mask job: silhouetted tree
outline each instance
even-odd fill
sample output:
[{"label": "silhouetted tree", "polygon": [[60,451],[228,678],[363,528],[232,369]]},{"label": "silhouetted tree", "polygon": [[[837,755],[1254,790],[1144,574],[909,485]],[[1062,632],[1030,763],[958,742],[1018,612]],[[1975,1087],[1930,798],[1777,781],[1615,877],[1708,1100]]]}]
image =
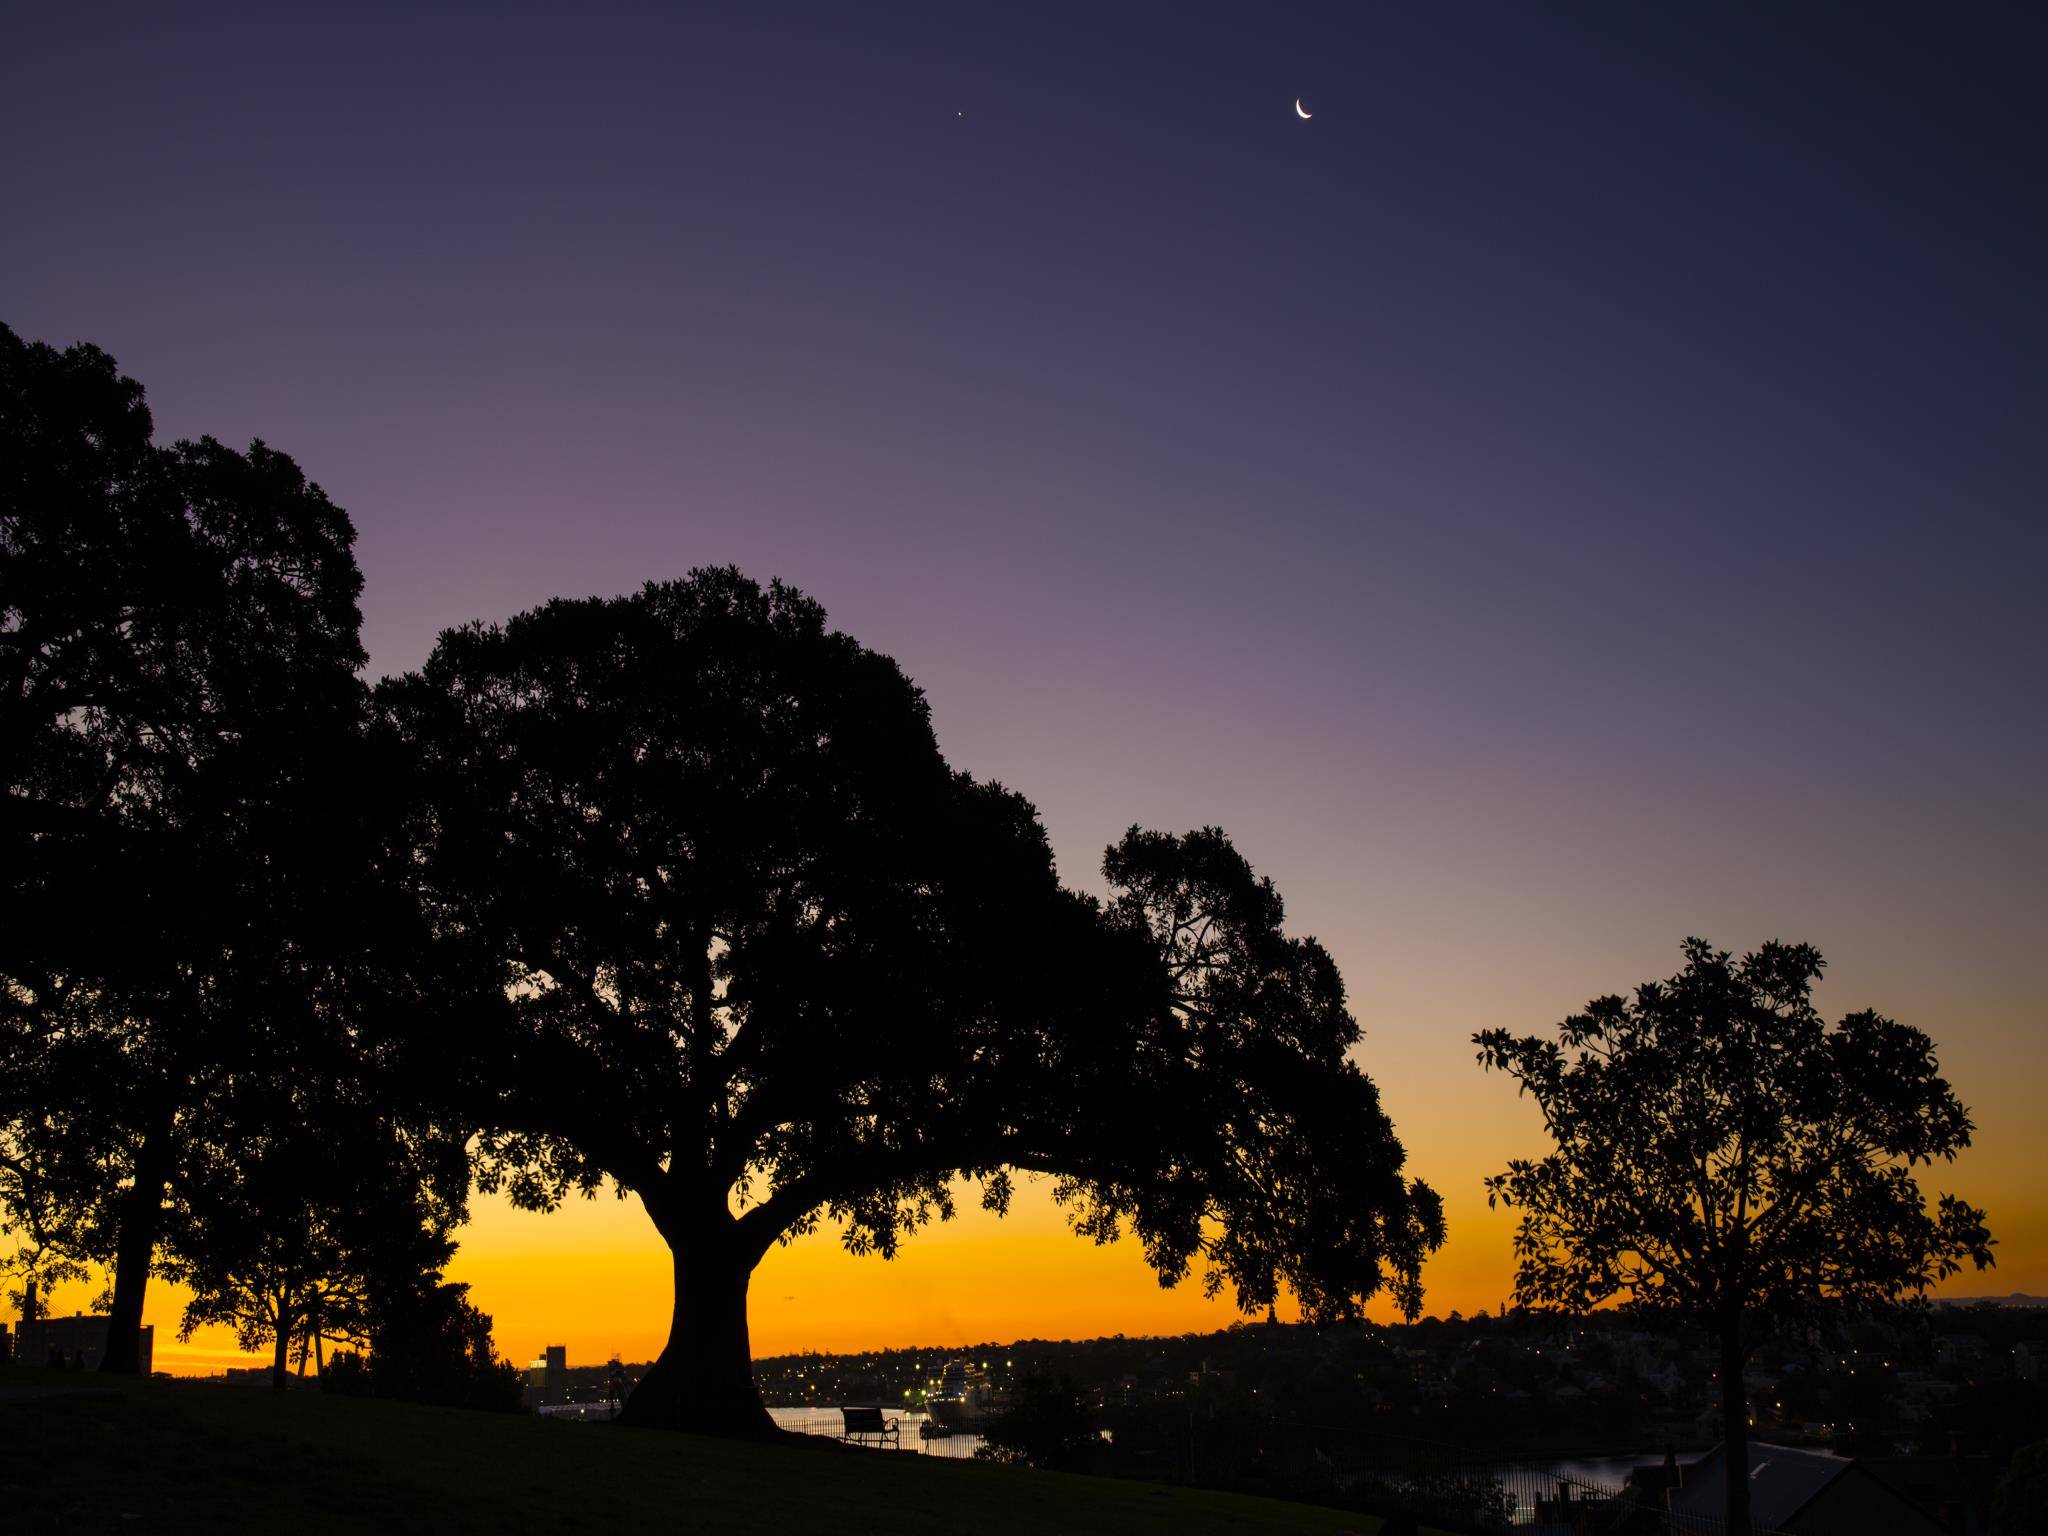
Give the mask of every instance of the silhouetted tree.
[{"label": "silhouetted tree", "polygon": [[559,601],[499,625],[447,632],[421,673],[380,687],[380,707],[417,753],[416,878],[442,939],[493,955],[506,1010],[448,1079],[476,1084],[484,1177],[536,1209],[609,1180],[637,1194],[674,1255],[675,1309],[667,1344],[627,1405],[626,1418],[743,1434],[772,1431],[751,1380],[746,1315],[748,1278],[771,1244],[832,1220],[851,1250],[888,1255],[914,1227],[951,1213],[955,1178],[978,1177],[985,1205],[1005,1208],[1015,1168],[1054,1175],[1081,1228],[1101,1239],[1128,1225],[1163,1279],[1178,1279],[1197,1254],[1252,1307],[1287,1282],[1320,1314],[1352,1311],[1392,1273],[1405,1306],[1441,1223],[1434,1196],[1399,1179],[1400,1148],[1345,1049],[1356,1036],[1326,955],[1278,935],[1279,902],[1212,833],[1198,843],[1136,841],[1126,858],[1128,886],[1111,912],[1059,888],[1035,813],[1020,797],[950,772],[936,748],[923,698],[892,662],[827,629],[818,606],[780,584],[764,590],[732,571],[706,571],[617,600]]},{"label": "silhouetted tree", "polygon": [[2022,1446],[2048,1438],[2048,1384],[2035,1380],[1991,1377],[1964,1381],[1937,1415],[1922,1420],[1917,1429],[1915,1450],[1924,1455],[1949,1454],[1957,1442],[1975,1454],[1987,1455],[1995,1467],[2010,1459]]},{"label": "silhouetted tree", "polygon": [[1670,980],[1595,1000],[1560,1026],[1557,1040],[1492,1030],[1475,1036],[1482,1064],[1508,1072],[1536,1102],[1558,1150],[1538,1160],[1517,1160],[1487,1183],[1490,1201],[1522,1212],[1515,1240],[1518,1301],[1579,1311],[1616,1297],[1632,1308],[1678,1311],[1711,1326],[1719,1341],[1729,1529],[1749,1528],[1744,1370],[1759,1318],[1881,1306],[1919,1295],[1966,1262],[1992,1263],[1984,1213],[1945,1193],[1930,1211],[1912,1170],[1969,1145],[1970,1119],[1938,1070],[1927,1035],[1866,1011],[1828,1028],[1809,997],[1824,961],[1811,946],[1771,943],[1739,960],[1689,938],[1684,969]]},{"label": "silhouetted tree", "polygon": [[983,1443],[975,1452],[978,1459],[1050,1470],[1087,1471],[1099,1460],[1105,1444],[1080,1388],[1069,1377],[1049,1378],[1034,1375],[1020,1383],[1012,1401],[1005,1405],[983,1432]]},{"label": "silhouetted tree", "polygon": [[1405,1154],[1373,1084],[1348,1054],[1362,1039],[1334,959],[1316,940],[1286,935],[1282,897],[1214,826],[1175,836],[1133,828],[1105,854],[1102,870],[1113,894],[1106,915],[1113,930],[1141,938],[1163,981],[1169,1021],[1162,1044],[1170,1057],[1141,1113],[1171,1114],[1170,1150],[1135,1191],[1091,1177],[1069,1178],[1057,1191],[1075,1204],[1082,1232],[1134,1220],[1169,1274],[1201,1248],[1211,1295],[1228,1283],[1246,1314],[1272,1307],[1283,1284],[1313,1322],[1329,1323],[1359,1318],[1363,1302],[1386,1284],[1402,1314],[1412,1319],[1422,1308],[1421,1263],[1443,1240],[1442,1202],[1425,1184],[1403,1178]]},{"label": "silhouetted tree", "polygon": [[[0,1054],[0,1071],[6,1071],[6,1081],[0,1084],[0,1274],[9,1282],[0,1298],[12,1308],[22,1305],[30,1283],[46,1294],[59,1283],[86,1278],[86,1239],[66,1185],[65,1170],[53,1152],[57,1138],[51,1135],[51,1121],[60,1111],[53,1097],[53,1083],[60,1080],[47,1053],[17,1052]],[[0,1021],[0,1043],[26,1035],[22,1019]],[[0,992],[0,1009],[12,1002]]]},{"label": "silhouetted tree", "polygon": [[9,1106],[9,1113],[0,1114],[0,1275],[11,1281],[0,1295],[0,1301],[19,1309],[31,1283],[46,1294],[57,1284],[86,1277],[88,1270],[80,1256],[86,1247],[73,1209],[65,1203],[61,1175],[52,1168],[53,1155],[42,1123],[47,1112],[36,1107],[41,1103],[40,1076],[32,1062],[18,1062],[16,1079],[0,1092],[0,1102]]},{"label": "silhouetted tree", "polygon": [[520,1377],[515,1367],[495,1354],[491,1318],[468,1301],[466,1284],[443,1282],[438,1275],[409,1276],[396,1272],[376,1278],[371,1289],[367,1354],[349,1350],[336,1355],[322,1372],[321,1390],[351,1396],[371,1396],[496,1411],[517,1411],[521,1405]]},{"label": "silhouetted tree", "polygon": [[368,1347],[380,1279],[437,1275],[455,1250],[448,1234],[463,1216],[468,1184],[468,1162],[461,1141],[431,1133],[402,1133],[385,1119],[377,1104],[343,1099],[333,1084],[299,1084],[266,1092],[242,1135],[204,1152],[232,1166],[204,1171],[196,1181],[203,1192],[173,1236],[166,1272],[192,1290],[179,1331],[184,1338],[206,1323],[231,1326],[243,1350],[271,1349],[274,1386],[285,1387],[289,1364],[318,1363],[328,1343]]},{"label": "silhouetted tree", "polygon": [[135,1370],[143,1295],[187,1149],[209,1136],[209,1097],[260,1039],[253,996],[300,962],[309,907],[302,885],[319,870],[326,783],[322,778],[363,716],[353,534],[346,517],[284,457],[257,443],[244,455],[209,439],[157,448],[140,388],[96,348],[29,345],[0,326],[0,837],[0,1117],[11,1145],[25,1139],[76,1221],[85,1255],[111,1264],[114,1283],[104,1369]]},{"label": "silhouetted tree", "polygon": [[1990,1513],[1991,1536],[2041,1536],[2048,1531],[2048,1441],[2025,1446],[2013,1458],[1994,1490]]}]

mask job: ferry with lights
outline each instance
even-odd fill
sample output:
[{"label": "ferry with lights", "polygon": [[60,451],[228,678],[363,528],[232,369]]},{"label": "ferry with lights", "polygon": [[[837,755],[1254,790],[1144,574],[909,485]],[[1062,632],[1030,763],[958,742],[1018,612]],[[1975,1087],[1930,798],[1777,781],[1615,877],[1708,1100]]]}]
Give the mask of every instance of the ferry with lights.
[{"label": "ferry with lights", "polygon": [[947,1362],[938,1376],[927,1383],[925,1402],[927,1416],[921,1432],[928,1437],[981,1432],[999,1406],[998,1391],[981,1365],[965,1360]]}]

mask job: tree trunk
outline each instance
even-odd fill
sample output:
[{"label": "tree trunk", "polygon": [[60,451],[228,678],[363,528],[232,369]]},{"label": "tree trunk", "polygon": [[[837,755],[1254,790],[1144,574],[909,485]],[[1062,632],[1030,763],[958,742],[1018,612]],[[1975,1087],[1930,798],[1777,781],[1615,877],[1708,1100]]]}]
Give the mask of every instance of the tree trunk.
[{"label": "tree trunk", "polygon": [[1742,1320],[1739,1313],[1720,1321],[1720,1370],[1722,1403],[1725,1509],[1728,1536],[1751,1536],[1750,1486],[1747,1463],[1748,1435],[1746,1395],[1743,1382]]},{"label": "tree trunk", "polygon": [[113,1277],[113,1290],[105,1343],[99,1367],[104,1372],[136,1375],[141,1373],[140,1334],[146,1286],[162,1223],[163,1192],[168,1175],[170,1126],[163,1125],[146,1134],[137,1156],[134,1183],[121,1202]]},{"label": "tree trunk", "polygon": [[280,1306],[278,1311],[272,1370],[272,1386],[274,1390],[285,1390],[289,1383],[288,1354],[290,1338],[291,1320]]},{"label": "tree trunk", "polygon": [[673,1254],[674,1304],[669,1337],[655,1363],[628,1396],[617,1422],[733,1437],[763,1437],[780,1433],[762,1404],[752,1378],[746,1295],[757,1258],[740,1240],[730,1216],[724,1212],[682,1225],[668,1218],[661,1199],[642,1194]]}]

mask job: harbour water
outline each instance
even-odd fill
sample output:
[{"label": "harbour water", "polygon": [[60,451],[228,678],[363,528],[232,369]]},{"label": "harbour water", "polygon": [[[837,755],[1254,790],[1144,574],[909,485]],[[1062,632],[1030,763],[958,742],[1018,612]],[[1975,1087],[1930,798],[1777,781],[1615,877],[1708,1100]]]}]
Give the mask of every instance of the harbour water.
[{"label": "harbour water", "polygon": [[[1630,1455],[1531,1460],[1520,1464],[1532,1480],[1547,1484],[1552,1479],[1568,1480],[1580,1489],[1619,1489],[1636,1467],[1660,1465],[1664,1459],[1661,1452]],[[927,1417],[922,1413],[884,1410],[886,1417],[900,1421],[902,1449],[940,1457],[971,1458],[983,1441],[980,1435],[961,1434],[925,1439],[921,1432]],[[769,1413],[781,1429],[838,1439],[844,1424],[838,1407],[769,1407]],[[1681,1462],[1695,1461],[1705,1452],[1691,1448],[1678,1454]]]},{"label": "harbour water", "polygon": [[[899,1421],[902,1449],[939,1457],[971,1458],[982,1442],[980,1435],[958,1434],[927,1439],[921,1435],[926,1416],[921,1412],[900,1412],[884,1409],[884,1417]],[[767,1410],[779,1427],[792,1432],[839,1438],[843,1429],[843,1419],[838,1407],[771,1407]]]},{"label": "harbour water", "polygon": [[[1533,1460],[1528,1464],[1582,1487],[1605,1487],[1620,1488],[1635,1468],[1662,1465],[1665,1456],[1661,1452],[1632,1455]],[[1681,1464],[1694,1462],[1707,1453],[1703,1449],[1678,1451],[1677,1458]]]}]

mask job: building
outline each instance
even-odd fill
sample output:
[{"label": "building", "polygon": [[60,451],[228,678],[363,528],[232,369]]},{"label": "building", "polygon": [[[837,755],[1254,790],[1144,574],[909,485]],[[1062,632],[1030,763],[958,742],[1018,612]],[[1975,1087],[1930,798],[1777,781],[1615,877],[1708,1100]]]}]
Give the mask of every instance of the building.
[{"label": "building", "polygon": [[2032,1340],[2019,1343],[2012,1349],[2012,1358],[2015,1375],[2022,1381],[2039,1382],[2048,1374],[2048,1342]]},{"label": "building", "polygon": [[522,1395],[525,1407],[533,1411],[547,1405],[565,1402],[568,1394],[566,1346],[550,1345],[545,1347],[542,1356],[531,1361],[526,1372],[526,1380]]},{"label": "building", "polygon": [[[41,1316],[37,1287],[32,1279],[24,1287],[21,1319],[8,1343],[15,1363],[90,1370],[98,1368],[104,1353],[110,1318],[76,1313],[66,1319]],[[146,1376],[151,1373],[153,1357],[153,1325],[140,1328],[139,1371]]]},{"label": "building", "polygon": [[[1889,1536],[1946,1536],[1949,1527],[1856,1459],[1753,1441],[1746,1448],[1754,1525],[1791,1536],[1869,1536],[1880,1531]],[[1683,1486],[1672,1491],[1669,1508],[1672,1514],[1705,1523],[1726,1519],[1723,1447],[1684,1469]]]},{"label": "building", "polygon": [[[43,1364],[90,1370],[98,1368],[105,1348],[109,1317],[78,1314],[63,1318],[24,1319],[15,1331],[16,1358],[23,1364]],[[153,1325],[145,1325],[140,1329],[139,1362],[142,1375],[151,1373],[153,1354]]]},{"label": "building", "polygon": [[1986,1355],[1985,1340],[1976,1334],[1961,1333],[1938,1337],[1935,1343],[1936,1364],[1957,1368],[1964,1368],[1981,1363]]},{"label": "building", "polygon": [[[220,1380],[227,1385],[274,1389],[276,1385],[275,1366],[224,1367]],[[319,1379],[317,1375],[307,1375],[302,1372],[287,1372],[283,1381],[287,1390],[319,1391]]]}]

